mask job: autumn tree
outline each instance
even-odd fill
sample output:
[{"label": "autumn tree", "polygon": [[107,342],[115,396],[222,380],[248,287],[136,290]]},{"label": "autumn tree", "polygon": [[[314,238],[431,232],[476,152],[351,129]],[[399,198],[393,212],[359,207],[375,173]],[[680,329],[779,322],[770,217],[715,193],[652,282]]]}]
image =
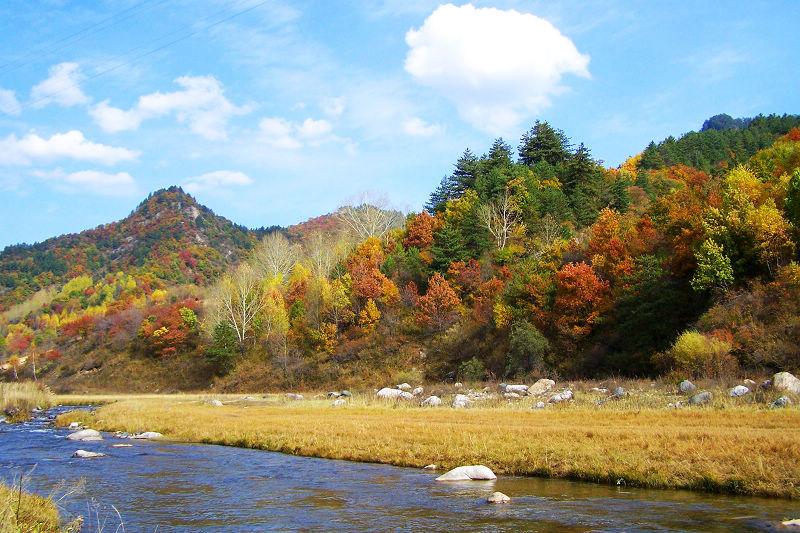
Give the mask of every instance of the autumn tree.
[{"label": "autumn tree", "polygon": [[207,301],[208,313],[213,326],[222,321],[228,323],[236,335],[240,350],[244,352],[246,340],[251,337],[256,320],[264,307],[264,284],[254,268],[247,263],[243,263],[231,273],[224,276],[211,291]]},{"label": "autumn tree", "polygon": [[400,212],[391,208],[386,199],[371,195],[364,195],[350,204],[340,207],[335,216],[349,231],[358,241],[364,240],[372,237],[383,239],[392,228],[398,227],[402,224],[403,218]]},{"label": "autumn tree", "polygon": [[553,308],[556,325],[561,332],[575,339],[584,337],[590,333],[595,325],[601,318],[602,314],[606,307],[609,288],[608,282],[599,278],[590,265],[582,263],[569,263],[563,266],[556,274],[556,293]]},{"label": "autumn tree", "polygon": [[299,259],[302,253],[302,248],[298,245],[290,242],[282,232],[272,232],[264,237],[254,250],[252,258],[257,270],[262,276],[278,277],[282,280],[287,280],[292,268]]},{"label": "autumn tree", "polygon": [[457,320],[461,303],[460,299],[455,291],[441,274],[436,273],[429,279],[428,289],[425,295],[418,298],[417,307],[417,319],[421,325],[434,331],[443,331]]}]

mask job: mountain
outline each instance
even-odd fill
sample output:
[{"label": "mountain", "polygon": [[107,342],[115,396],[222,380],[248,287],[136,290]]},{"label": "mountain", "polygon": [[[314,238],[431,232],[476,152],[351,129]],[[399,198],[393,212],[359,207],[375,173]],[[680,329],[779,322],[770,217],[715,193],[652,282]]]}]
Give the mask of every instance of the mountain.
[{"label": "mountain", "polygon": [[205,284],[238,260],[255,244],[259,234],[217,215],[179,187],[174,186],[151,194],[127,218],[75,234],[64,235],[31,245],[26,244],[10,246],[0,253],[0,311],[12,303],[21,301],[40,289],[54,284],[61,283],[82,274],[100,275],[118,271],[137,274],[148,274],[154,279],[173,284],[184,283]]}]

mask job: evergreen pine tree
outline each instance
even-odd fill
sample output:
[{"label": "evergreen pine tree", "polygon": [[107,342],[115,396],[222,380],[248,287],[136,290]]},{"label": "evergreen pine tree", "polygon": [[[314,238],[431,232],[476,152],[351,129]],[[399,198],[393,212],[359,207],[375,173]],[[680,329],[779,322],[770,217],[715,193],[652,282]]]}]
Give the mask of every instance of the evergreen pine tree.
[{"label": "evergreen pine tree", "polygon": [[544,160],[551,165],[555,166],[566,162],[570,155],[569,148],[569,140],[563,132],[554,128],[546,121],[541,122],[537,120],[531,130],[523,135],[518,148],[519,162],[530,167]]}]

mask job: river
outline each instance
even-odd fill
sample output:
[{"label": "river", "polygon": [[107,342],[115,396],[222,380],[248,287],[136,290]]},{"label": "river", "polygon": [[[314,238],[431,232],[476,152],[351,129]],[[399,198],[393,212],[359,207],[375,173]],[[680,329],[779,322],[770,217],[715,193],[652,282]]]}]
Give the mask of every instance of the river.
[{"label": "river", "polygon": [[[115,532],[119,521],[112,505],[121,513],[126,532],[250,532],[270,530],[469,531],[534,531],[553,532],[598,531],[772,531],[779,520],[800,517],[798,502],[674,491],[650,490],[554,480],[503,476],[495,482],[437,483],[432,473],[414,469],[292,456],[269,452],[208,445],[122,440],[107,435],[105,441],[77,443],[66,440],[67,430],[54,428],[45,416],[23,424],[0,424],[0,477],[7,482],[32,470],[24,488],[47,496],[55,488],[76,487],[83,478],[85,487],[61,501],[62,516],[84,515],[106,520],[105,531]],[[495,490],[513,497],[509,505],[490,505],[484,501]],[[109,457],[94,459],[71,459],[76,449],[105,452]],[[133,444],[128,448],[112,448],[112,444]],[[96,531],[96,525],[83,530]]]}]

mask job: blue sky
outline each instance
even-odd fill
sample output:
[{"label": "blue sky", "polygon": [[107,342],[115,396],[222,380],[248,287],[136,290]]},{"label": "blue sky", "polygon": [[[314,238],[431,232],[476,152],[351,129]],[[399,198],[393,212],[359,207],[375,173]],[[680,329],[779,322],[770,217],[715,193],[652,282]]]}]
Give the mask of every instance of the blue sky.
[{"label": "blue sky", "polygon": [[247,226],[287,225],[330,211],[367,190],[385,195],[396,207],[416,211],[466,147],[482,154],[498,135],[515,144],[536,119],[546,119],[612,166],[656,140],[699,128],[705,118],[723,112],[736,116],[800,112],[800,40],[795,38],[800,2],[631,2],[612,0],[589,2],[529,2],[505,0],[449,5],[421,0],[371,0],[355,2],[268,0],[119,0],[111,1],[9,0],[0,5],[0,245],[41,240],[119,219],[129,213],[148,192],[174,184],[181,185],[218,213]]}]

